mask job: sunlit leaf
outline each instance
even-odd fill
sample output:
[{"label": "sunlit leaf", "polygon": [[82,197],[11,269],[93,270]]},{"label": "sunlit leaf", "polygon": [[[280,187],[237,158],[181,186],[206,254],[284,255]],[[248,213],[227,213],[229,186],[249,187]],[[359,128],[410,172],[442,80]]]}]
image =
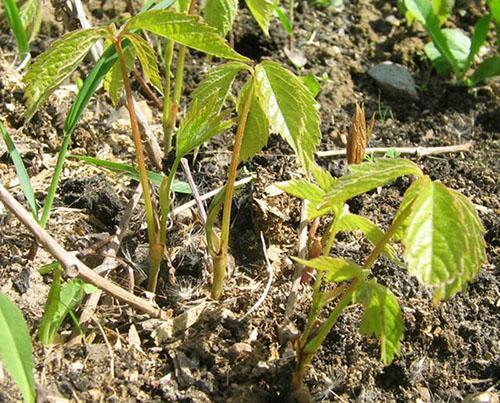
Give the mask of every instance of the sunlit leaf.
[{"label": "sunlit leaf", "polygon": [[[123,90],[124,86],[123,75],[121,69],[120,63],[118,61],[114,63],[113,67],[109,70],[104,79],[103,86],[106,91],[109,95],[112,101],[113,106],[117,106],[120,100]],[[134,50],[135,49],[131,46],[124,48],[123,52],[127,69],[131,69],[134,63],[135,55]]]},{"label": "sunlit leaf", "polygon": [[23,80],[26,84],[25,97],[28,103],[28,107],[25,113],[26,118],[30,119],[38,108],[63,81],[74,71],[97,40],[104,37],[107,33],[106,28],[90,28],[70,32],[54,42],[50,48],[35,59],[34,63],[30,67]]},{"label": "sunlit leaf", "polygon": [[28,36],[26,32],[18,9],[15,0],[3,0],[7,20],[16,40],[18,50],[22,57],[29,52]]},{"label": "sunlit leaf", "polygon": [[33,371],[32,354],[32,346],[31,339],[26,322],[20,310],[4,294],[0,293],[0,358],[4,367],[19,387],[23,396],[25,402],[34,403],[36,398],[35,383]]},{"label": "sunlit leaf", "polygon": [[20,13],[20,17],[26,32],[27,37],[29,42],[33,40],[39,32],[42,20],[41,0],[28,0],[21,6]]},{"label": "sunlit leaf", "polygon": [[493,56],[486,59],[481,63],[479,65],[475,71],[471,78],[471,84],[475,85],[486,79],[500,75],[500,56]]},{"label": "sunlit leaf", "polygon": [[254,17],[260,27],[267,36],[269,35],[269,24],[271,19],[273,15],[274,8],[272,0],[245,0],[247,6],[250,11]]},{"label": "sunlit leaf", "polygon": [[217,29],[217,30],[221,36],[226,36],[232,27],[238,10],[238,0],[206,0],[204,8],[204,19],[209,25]]},{"label": "sunlit leaf", "polygon": [[151,10],[139,14],[129,20],[124,28],[126,30],[143,29],[151,32],[205,53],[223,58],[241,61],[250,61],[247,58],[239,54],[227,45],[223,38],[218,35],[216,29],[201,21],[198,16],[189,15],[168,10]]},{"label": "sunlit leaf", "polygon": [[389,289],[384,286],[377,283],[373,278],[371,281],[364,283],[356,293],[354,298],[356,302],[361,303],[365,308],[360,327],[360,332],[364,335],[369,336],[373,335],[379,339],[381,346],[381,359],[386,365],[391,363],[395,355],[399,354],[404,331],[404,323],[399,305],[396,297]]},{"label": "sunlit leaf", "polygon": [[304,168],[308,171],[314,159],[314,153],[320,140],[319,118],[316,102],[310,92],[298,78],[288,70],[273,62],[265,61],[257,66],[255,72],[257,81],[256,94],[264,111],[267,115],[272,131],[281,135],[293,148]]},{"label": "sunlit leaf", "polygon": [[366,274],[363,268],[350,260],[342,258],[335,258],[323,256],[309,260],[301,259],[293,257],[293,260],[310,268],[325,272],[324,279],[329,282],[340,282],[356,278],[363,278]]}]

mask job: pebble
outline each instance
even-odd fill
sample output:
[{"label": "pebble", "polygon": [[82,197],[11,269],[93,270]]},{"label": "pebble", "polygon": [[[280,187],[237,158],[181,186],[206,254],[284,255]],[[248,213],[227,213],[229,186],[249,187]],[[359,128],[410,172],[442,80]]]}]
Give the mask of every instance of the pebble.
[{"label": "pebble", "polygon": [[368,73],[377,83],[379,87],[390,95],[401,98],[406,98],[412,100],[417,100],[418,96],[415,82],[407,68],[401,65],[388,61],[386,61],[371,68]]}]

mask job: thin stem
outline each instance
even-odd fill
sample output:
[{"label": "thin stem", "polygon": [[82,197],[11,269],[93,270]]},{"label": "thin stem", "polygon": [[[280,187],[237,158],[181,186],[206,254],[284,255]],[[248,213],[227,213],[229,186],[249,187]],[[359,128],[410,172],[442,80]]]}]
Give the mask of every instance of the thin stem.
[{"label": "thin stem", "polygon": [[136,157],[138,166],[139,178],[143,193],[143,197],[145,206],[145,211],[148,230],[148,238],[151,252],[151,247],[156,243],[156,227],[153,206],[151,198],[151,192],[148,179],[143,150],[137,117],[132,96],[132,92],[125,59],[121,45],[121,38],[119,37],[115,42],[115,44],[121,68],[129,113],[133,140],[134,142]]},{"label": "thin stem", "polygon": [[221,230],[221,243],[219,252],[214,259],[214,278],[211,295],[213,299],[219,299],[223,286],[226,269],[228,249],[232,202],[234,191],[238,165],[239,165],[241,148],[247,121],[254,94],[254,79],[252,76],[249,88],[249,92],[241,114],[233,146],[232,157],[227,180],[223,205],[223,212]]},{"label": "thin stem", "polygon": [[165,47],[165,86],[164,90],[165,98],[163,108],[163,113],[162,120],[164,135],[164,154],[166,158],[171,151],[172,145],[172,134],[173,128],[169,119],[170,115],[171,105],[171,70],[173,55],[175,41],[169,40]]}]

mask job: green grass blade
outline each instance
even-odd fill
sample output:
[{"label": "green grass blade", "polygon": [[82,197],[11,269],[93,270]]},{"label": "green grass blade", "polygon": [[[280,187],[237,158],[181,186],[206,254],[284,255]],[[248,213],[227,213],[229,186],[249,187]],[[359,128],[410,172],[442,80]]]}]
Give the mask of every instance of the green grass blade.
[{"label": "green grass blade", "polygon": [[[107,169],[114,172],[125,174],[135,181],[139,181],[139,176],[137,170],[133,166],[126,164],[104,160],[92,157],[76,155],[71,155],[70,157],[80,160],[98,167]],[[177,193],[191,194],[191,190],[188,184],[182,181],[174,180],[172,187],[172,190]],[[151,171],[148,171],[148,178],[155,186],[160,186],[165,176],[163,174]]]},{"label": "green grass blade", "polygon": [[36,200],[29,176],[23,161],[19,153],[16,148],[14,143],[8,132],[0,121],[0,131],[16,170],[17,176],[20,182],[21,188],[30,208],[33,215],[36,220],[38,220],[38,210]]},{"label": "green grass blade", "polygon": [[52,329],[53,318],[55,317],[59,303],[61,291],[61,268],[59,264],[53,271],[53,281],[45,304],[44,313],[40,325],[38,334],[40,342],[45,345],[51,344],[53,343],[55,334]]},{"label": "green grass blade", "polygon": [[14,34],[19,52],[22,56],[26,55],[29,51],[29,47],[27,35],[24,27],[21,20],[18,8],[14,0],[3,0],[4,5],[7,19],[10,27]]},{"label": "green grass blade", "polygon": [[4,295],[0,293],[0,358],[5,368],[19,387],[23,396],[25,402],[35,402],[36,395],[33,371],[31,338],[24,318],[20,310]]}]

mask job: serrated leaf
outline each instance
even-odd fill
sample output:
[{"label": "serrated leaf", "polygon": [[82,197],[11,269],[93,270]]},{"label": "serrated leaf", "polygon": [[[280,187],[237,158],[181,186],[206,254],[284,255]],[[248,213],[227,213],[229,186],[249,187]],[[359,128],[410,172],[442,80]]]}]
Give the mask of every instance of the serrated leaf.
[{"label": "serrated leaf", "polygon": [[399,177],[407,175],[414,175],[418,177],[423,175],[419,167],[409,160],[396,158],[381,158],[374,161],[376,162],[367,162],[360,164],[349,166],[350,173],[336,180],[332,187],[328,191],[323,201],[323,205],[336,204],[346,201],[354,197],[389,183]]},{"label": "serrated leaf", "polygon": [[[266,115],[256,97],[252,93],[252,99],[245,127],[244,138],[243,136],[240,154],[240,161],[245,161],[251,158],[263,149],[262,148],[267,144],[270,135],[269,126]],[[243,109],[249,95],[250,85],[254,85],[253,80],[249,80],[243,87],[240,92],[237,102],[237,110],[238,116],[241,116]]]},{"label": "serrated leaf", "polygon": [[[212,137],[230,128],[233,124],[233,120],[225,120],[226,114],[219,114],[214,110],[215,100],[209,99],[206,104],[199,104],[196,98],[190,105],[176,135],[176,158],[179,159]],[[214,94],[213,98],[217,98],[219,94]]]},{"label": "serrated leaf", "polygon": [[48,50],[37,57],[24,77],[23,80],[27,85],[25,92],[25,97],[28,102],[28,107],[24,117],[29,120],[38,108],[52,93],[76,68],[81,62],[96,41],[107,35],[107,30],[104,28],[90,28],[71,32],[65,35],[60,39],[56,40]]},{"label": "serrated leaf", "polygon": [[[203,80],[199,84],[192,94],[192,99],[197,101],[199,105],[206,105],[209,99],[213,102],[215,102],[214,109],[219,113],[225,101],[237,74],[243,69],[247,68],[247,66],[238,62],[229,62],[211,69],[206,74]],[[214,98],[214,93],[218,94],[218,98]]]},{"label": "serrated leaf", "polygon": [[255,70],[256,84],[256,94],[263,109],[267,115],[272,131],[281,135],[291,146],[294,150],[305,170],[308,171],[314,159],[314,153],[320,140],[319,117],[316,102],[310,92],[298,78],[285,68],[274,62],[266,61],[259,64]]},{"label": "serrated leaf", "polygon": [[4,294],[0,293],[0,358],[5,368],[20,389],[25,402],[35,402],[36,397],[35,382],[33,373],[32,354],[32,346],[31,339],[26,322],[20,310]]},{"label": "serrated leaf", "polygon": [[262,29],[266,36],[269,36],[269,27],[270,21],[273,15],[273,2],[269,0],[245,0],[245,3],[260,27]]},{"label": "serrated leaf", "polygon": [[34,192],[31,183],[30,178],[25,166],[24,162],[8,132],[0,120],[0,132],[7,147],[10,156],[14,164],[19,182],[24,195],[27,201],[33,216],[38,221],[38,208]]},{"label": "serrated leaf", "polygon": [[[382,240],[384,233],[377,225],[367,218],[354,214],[347,213],[341,215],[338,221],[338,230],[343,232],[359,230],[363,233],[372,245],[377,245]],[[395,251],[391,245],[385,243],[382,253],[390,260],[400,266],[402,265]]]},{"label": "serrated leaf", "polygon": [[25,29],[28,41],[31,42],[36,36],[39,32],[42,20],[41,4],[41,0],[28,0],[21,6],[20,11],[20,17],[23,25]]},{"label": "serrated leaf", "polygon": [[137,34],[130,32],[126,32],[123,37],[129,39],[140,63],[144,73],[146,81],[150,83],[161,93],[163,93],[162,87],[162,83],[160,78],[156,55],[154,51],[146,40]]},{"label": "serrated leaf", "polygon": [[222,36],[226,36],[226,35],[232,27],[238,10],[238,0],[206,0],[204,8],[204,19],[209,25],[217,29],[218,33]]},{"label": "serrated leaf", "polygon": [[321,188],[322,190],[327,191],[334,184],[335,180],[329,172],[318,165],[316,164],[312,164],[311,167],[311,171],[313,175],[315,180]]},{"label": "serrated leaf", "polygon": [[405,247],[405,258],[408,264],[408,271],[424,284],[437,289],[434,297],[435,301],[450,298],[475,276],[485,261],[483,234],[483,230],[476,213],[473,208],[465,198],[450,190],[439,182],[429,182],[426,187],[421,187],[418,194],[413,203],[411,212],[406,222],[405,233],[402,240]]},{"label": "serrated leaf", "polygon": [[381,346],[381,360],[387,365],[391,363],[395,355],[399,354],[404,332],[404,323],[399,305],[396,297],[390,290],[372,279],[371,281],[364,283],[356,293],[354,298],[356,302],[361,303],[365,308],[360,327],[361,334],[368,336],[374,335],[379,339]]},{"label": "serrated leaf", "polygon": [[477,68],[474,72],[471,78],[471,84],[475,85],[486,79],[496,76],[500,76],[500,56],[494,56],[484,60]]},{"label": "serrated leaf", "polygon": [[199,17],[175,12],[170,10],[150,10],[139,14],[129,20],[125,26],[124,30],[144,29],[189,47],[203,52],[207,54],[233,60],[248,62],[249,59],[239,54],[226,44],[223,38],[218,35],[216,29],[201,21]]},{"label": "serrated leaf", "polygon": [[324,256],[308,260],[293,257],[293,260],[307,267],[325,272],[324,279],[329,282],[340,282],[356,278],[363,278],[365,275],[365,270],[354,262],[347,259],[339,258],[335,258]]},{"label": "serrated leaf", "polygon": [[[112,101],[112,106],[117,106],[120,100],[124,85],[123,77],[121,69],[120,63],[117,61],[105,76],[103,84],[104,88],[109,95]],[[134,50],[132,46],[127,46],[123,51],[124,56],[127,69],[131,69],[134,63],[135,55]]]}]

